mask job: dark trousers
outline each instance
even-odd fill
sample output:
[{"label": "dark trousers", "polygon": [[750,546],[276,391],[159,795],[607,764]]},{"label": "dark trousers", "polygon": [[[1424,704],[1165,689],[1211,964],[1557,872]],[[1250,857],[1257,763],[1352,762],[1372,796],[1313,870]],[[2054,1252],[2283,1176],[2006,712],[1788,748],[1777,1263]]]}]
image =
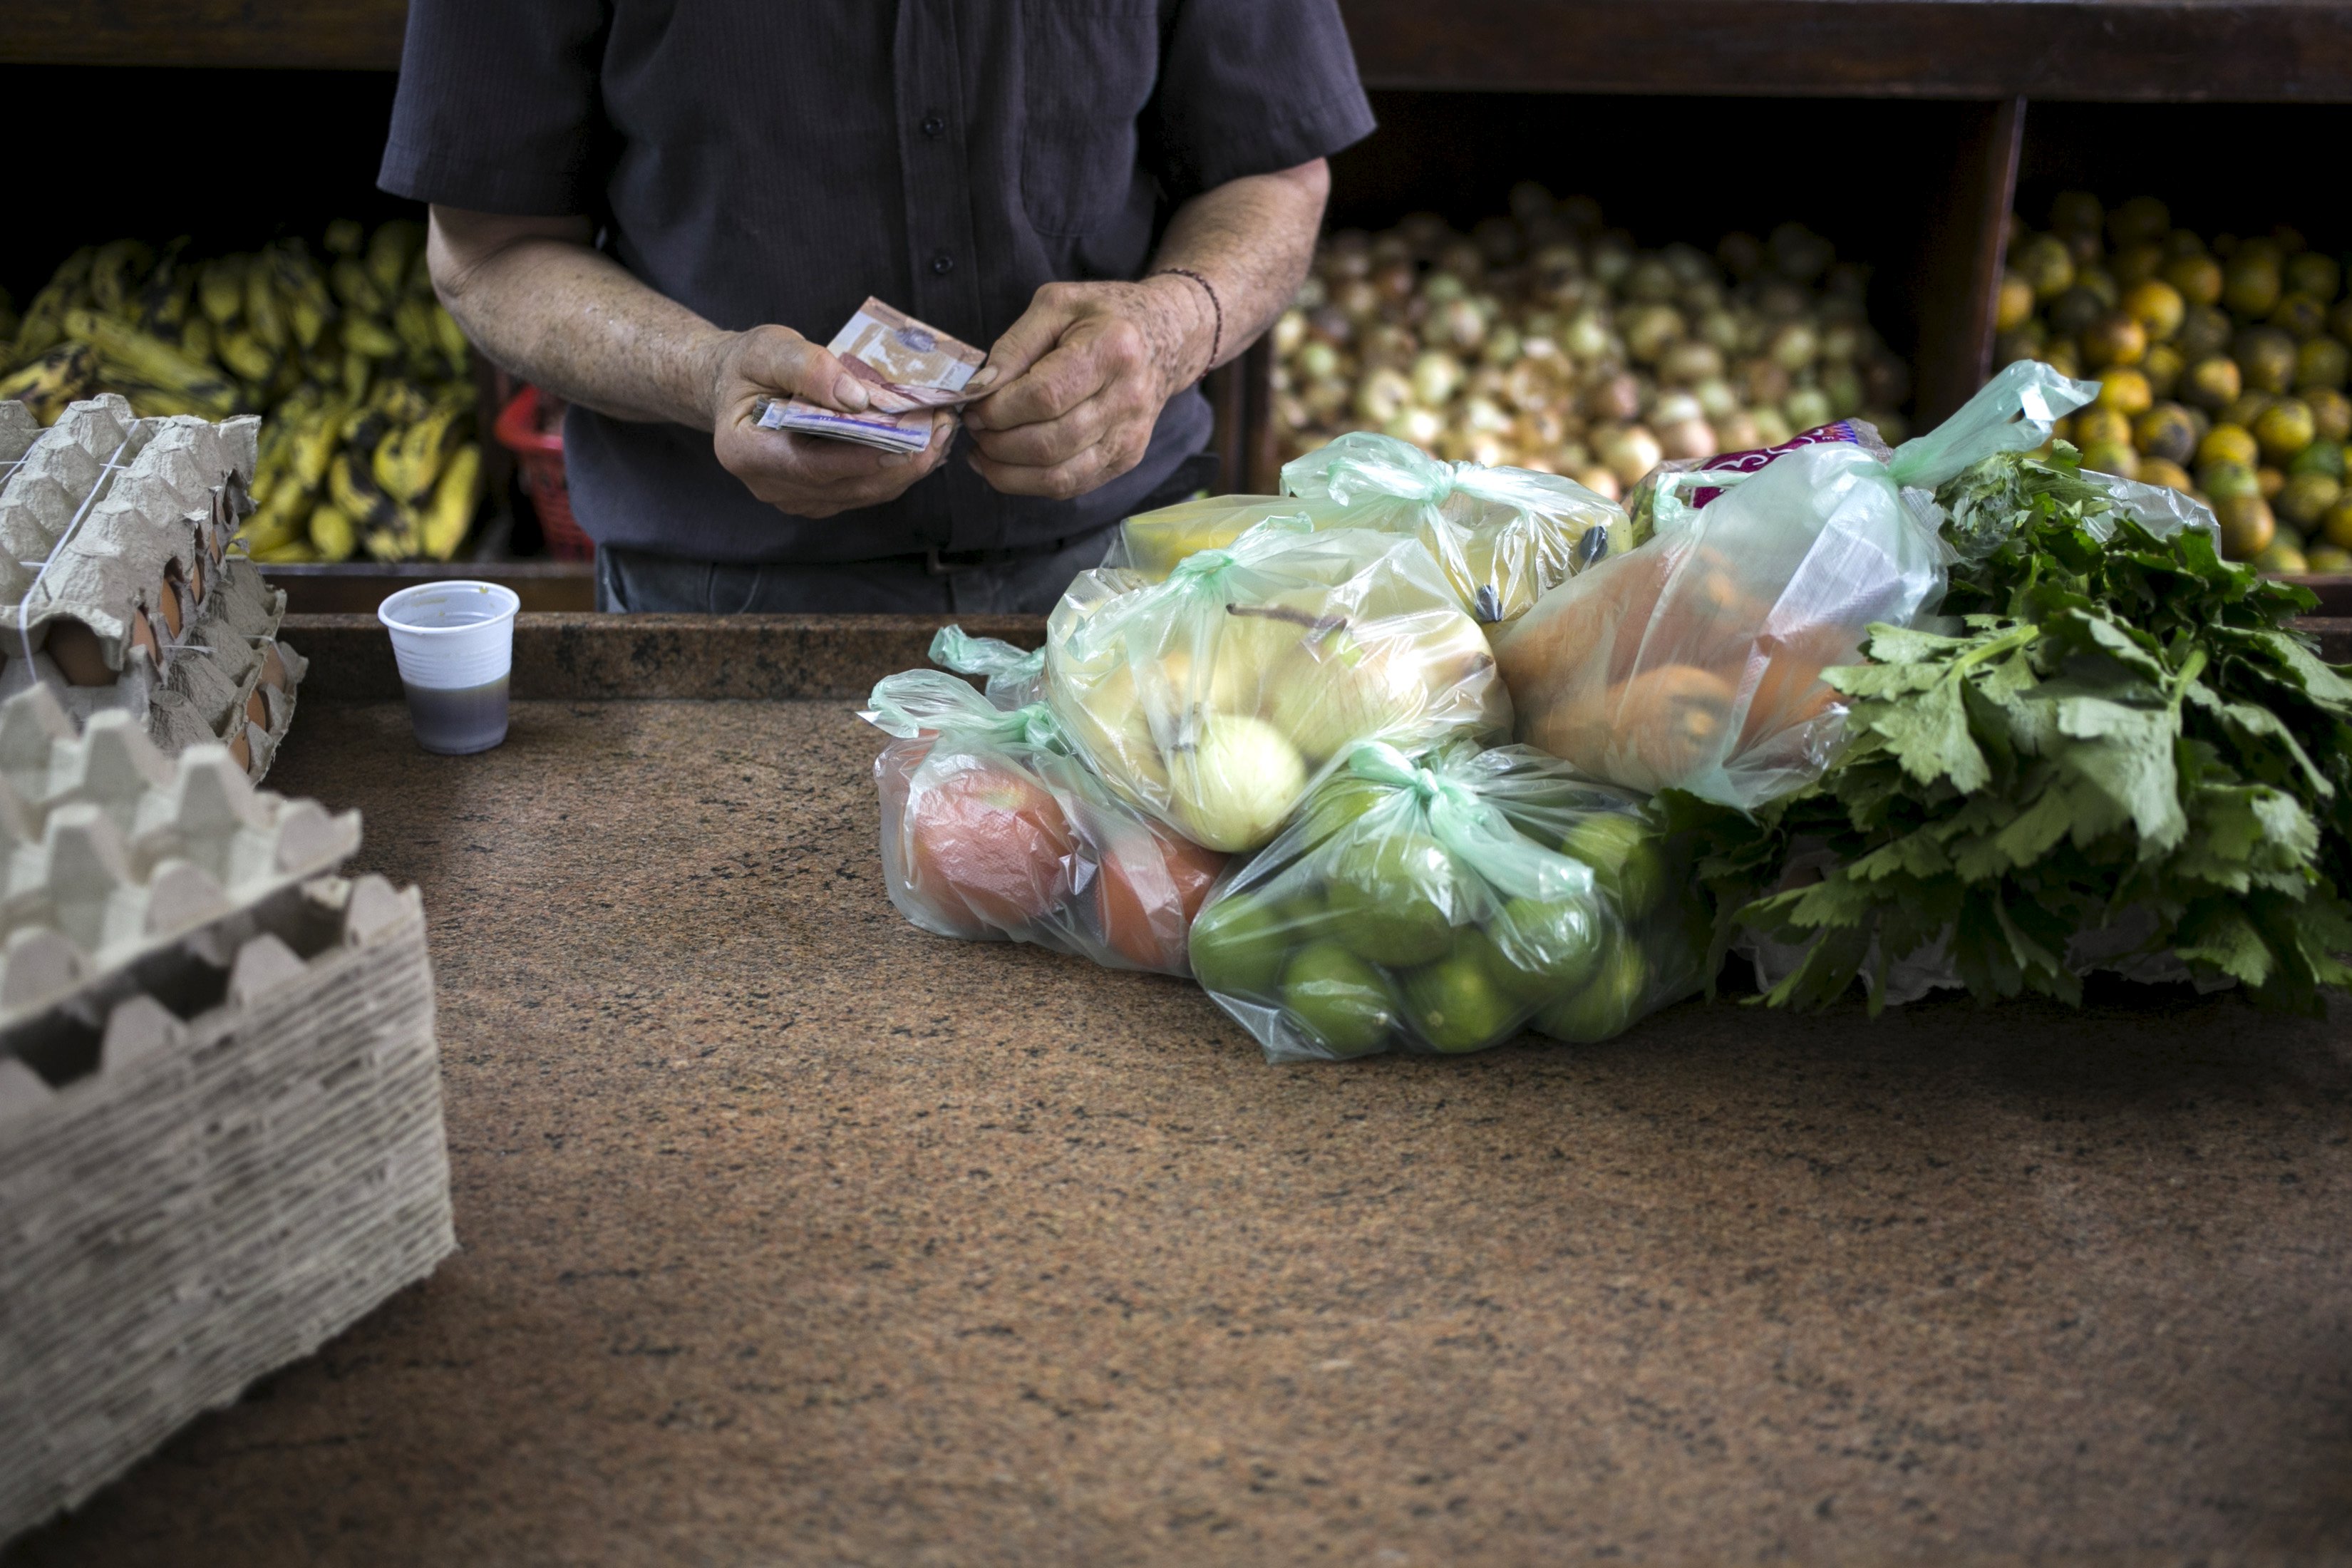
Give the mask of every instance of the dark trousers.
[{"label": "dark trousers", "polygon": [[[1077,573],[1099,565],[1113,535],[1108,528],[1034,552],[988,551],[966,557],[912,555],[836,563],[733,563],[699,562],[627,550],[599,548],[596,559],[596,598],[599,610],[627,613],[799,613],[1043,614],[1050,611]],[[1181,464],[1171,482],[1136,509],[1141,512],[1181,500],[1215,482],[1214,459],[1200,457]]]}]

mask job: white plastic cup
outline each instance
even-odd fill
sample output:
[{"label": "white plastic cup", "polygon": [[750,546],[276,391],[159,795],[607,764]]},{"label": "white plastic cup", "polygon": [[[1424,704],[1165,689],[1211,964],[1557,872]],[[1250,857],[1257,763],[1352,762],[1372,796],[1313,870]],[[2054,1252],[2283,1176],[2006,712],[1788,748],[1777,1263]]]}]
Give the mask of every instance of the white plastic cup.
[{"label": "white plastic cup", "polygon": [[462,580],[423,584],[394,593],[380,605],[377,616],[390,633],[416,739],[425,751],[443,754],[467,754],[496,747],[506,737],[513,629],[520,601],[515,592],[495,584]]}]

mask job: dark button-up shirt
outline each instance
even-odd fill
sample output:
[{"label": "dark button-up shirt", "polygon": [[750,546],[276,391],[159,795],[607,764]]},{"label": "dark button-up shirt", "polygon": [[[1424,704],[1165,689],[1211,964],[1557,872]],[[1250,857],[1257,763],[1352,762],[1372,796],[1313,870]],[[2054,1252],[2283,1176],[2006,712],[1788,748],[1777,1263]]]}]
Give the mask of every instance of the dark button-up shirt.
[{"label": "dark button-up shirt", "polygon": [[[593,216],[604,251],[653,288],[727,329],[781,322],[822,343],[872,293],[983,349],[1018,317],[1045,281],[1136,278],[1172,206],[1231,179],[1298,165],[1359,140],[1373,124],[1333,0],[411,0],[399,89],[380,182],[388,192],[455,207],[512,215]],[[600,542],[708,561],[840,561],[919,552],[1036,546],[1114,522],[1207,439],[1206,402],[1192,390],[1171,401],[1137,469],[1071,502],[1002,496],[954,458],[894,503],[815,521],[780,515],[717,465],[707,434],[572,409],[565,430],[572,506]]]}]

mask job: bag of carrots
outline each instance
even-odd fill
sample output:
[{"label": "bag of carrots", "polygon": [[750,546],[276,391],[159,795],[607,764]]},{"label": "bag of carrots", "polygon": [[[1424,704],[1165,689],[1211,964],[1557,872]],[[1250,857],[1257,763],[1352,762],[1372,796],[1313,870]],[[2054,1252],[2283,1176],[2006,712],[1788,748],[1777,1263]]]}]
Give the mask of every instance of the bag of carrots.
[{"label": "bag of carrots", "polygon": [[1528,469],[1445,462],[1401,439],[1356,431],[1291,461],[1282,469],[1283,496],[1207,496],[1126,520],[1104,563],[1163,580],[1187,555],[1228,545],[1250,528],[1273,517],[1291,518],[1307,529],[1360,528],[1420,539],[1439,563],[1466,615],[1491,630],[1525,614],[1541,594],[1584,566],[1631,547],[1633,531],[1624,510],[1567,478]]},{"label": "bag of carrots", "polygon": [[863,717],[891,737],[874,765],[881,804],[881,847],[887,896],[912,924],[937,934],[964,939],[1025,941],[1112,966],[1187,975],[1188,930],[1226,857],[1194,845],[1116,800],[1078,758],[1060,724],[1043,704],[1001,710],[955,675],[918,669],[887,678],[876,686]]},{"label": "bag of carrots", "polygon": [[1483,1049],[1528,1031],[1577,1043],[1604,1039],[1703,984],[1710,921],[1673,844],[1650,827],[1637,796],[1586,783],[1559,761],[1518,745],[1486,750],[1460,740],[1415,756],[1379,741],[1358,745],[1277,839],[1221,882],[1192,929],[1195,977],[1274,1060],[1338,1059],[1392,1049],[1459,1053]]},{"label": "bag of carrots", "polygon": [[1731,454],[1696,468],[1654,475],[1652,538],[1556,587],[1496,642],[1497,661],[1513,698],[1519,740],[1565,760],[1593,778],[1644,792],[1672,786],[1748,809],[1817,778],[1842,735],[1843,709],[1821,670],[1856,661],[1872,624],[1909,625],[1940,606],[1950,557],[1931,498],[1934,489],[1988,456],[2042,446],[2057,419],[2089,402],[2098,390],[2033,361],[2010,365],[1943,426],[1889,452],[1868,426],[1842,421],[1773,454]]}]

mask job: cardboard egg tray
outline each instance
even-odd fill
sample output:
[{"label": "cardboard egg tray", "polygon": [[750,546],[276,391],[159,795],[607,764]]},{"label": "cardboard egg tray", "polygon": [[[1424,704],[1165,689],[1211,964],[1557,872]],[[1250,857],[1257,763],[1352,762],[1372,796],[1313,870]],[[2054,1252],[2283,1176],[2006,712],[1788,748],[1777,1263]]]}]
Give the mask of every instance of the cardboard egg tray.
[{"label": "cardboard egg tray", "polygon": [[40,430],[18,404],[0,405],[0,693],[49,683],[77,721],[104,710],[128,711],[167,752],[213,740],[226,744],[255,781],[265,773],[289,724],[305,661],[275,638],[285,601],[229,543],[249,507],[258,421],[247,416],[215,424],[190,416],[140,420],[121,396],[106,395],[70,405],[55,426]]},{"label": "cardboard egg tray", "polygon": [[241,938],[208,927],[138,966],[139,985],[0,1028],[0,1542],[90,1496],[200,1412],[230,1404],[253,1379],[315,1350],[454,1250],[431,977],[420,898],[375,878],[320,877],[283,889],[245,912]]}]

